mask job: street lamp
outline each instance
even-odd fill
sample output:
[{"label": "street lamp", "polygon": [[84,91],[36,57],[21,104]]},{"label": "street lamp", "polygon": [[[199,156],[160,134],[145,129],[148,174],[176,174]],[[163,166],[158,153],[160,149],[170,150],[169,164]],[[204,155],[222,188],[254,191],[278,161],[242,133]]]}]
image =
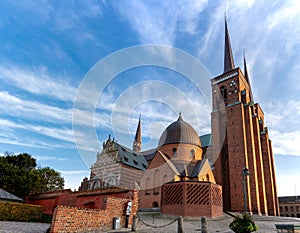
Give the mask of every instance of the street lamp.
[{"label": "street lamp", "polygon": [[249,168],[244,167],[242,173],[243,180],[243,184],[244,200],[244,212],[247,213],[247,200],[246,185],[246,176],[249,176],[250,174],[249,170],[247,169]]}]

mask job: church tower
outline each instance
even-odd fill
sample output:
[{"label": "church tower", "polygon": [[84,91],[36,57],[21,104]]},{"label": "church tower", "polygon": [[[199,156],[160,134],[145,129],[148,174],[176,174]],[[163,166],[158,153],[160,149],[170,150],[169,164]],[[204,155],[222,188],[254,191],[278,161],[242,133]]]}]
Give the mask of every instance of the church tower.
[{"label": "church tower", "polygon": [[223,205],[225,211],[229,211],[244,212],[244,202],[243,181],[242,172],[245,167],[249,170],[250,175],[245,176],[246,182],[246,200],[248,211],[256,214],[275,215],[279,215],[277,194],[274,165],[274,161],[271,143],[268,134],[268,130],[264,123],[264,114],[259,104],[254,102],[245,57],[244,58],[244,74],[239,67],[235,68],[230,41],[226,18],[225,19],[225,38],[224,61],[224,73],[211,80],[213,107],[211,115],[212,137],[212,160],[215,161],[214,166],[214,174],[217,183],[222,185],[223,189]]},{"label": "church tower", "polygon": [[133,144],[133,151],[138,152],[140,152],[142,147],[142,143],[141,130],[141,115],[140,115],[137,128]]}]

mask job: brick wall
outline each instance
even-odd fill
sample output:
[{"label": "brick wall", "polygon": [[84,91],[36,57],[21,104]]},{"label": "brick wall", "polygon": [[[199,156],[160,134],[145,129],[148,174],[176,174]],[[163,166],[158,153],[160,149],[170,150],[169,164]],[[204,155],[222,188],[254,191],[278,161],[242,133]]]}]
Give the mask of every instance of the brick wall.
[{"label": "brick wall", "polygon": [[125,189],[121,189],[116,187],[112,187],[110,188],[105,188],[96,190],[92,190],[73,192],[69,189],[60,191],[44,193],[30,195],[30,196],[26,198],[26,204],[32,204],[39,205],[43,206],[43,213],[52,215],[56,207],[60,205],[67,206],[84,208],[95,209],[104,209],[104,204],[102,200],[108,197],[122,198],[129,199],[133,197],[133,192]]},{"label": "brick wall", "polygon": [[[130,199],[120,198],[108,197],[104,200],[104,205],[105,209],[101,210],[99,209],[87,209],[75,207],[59,206],[55,209],[51,226],[51,233],[64,232],[83,232],[100,229],[104,230],[112,228],[113,222],[113,217],[120,217],[121,221],[121,226],[124,226],[125,222],[127,202],[128,203]],[[131,213],[129,217],[129,228],[132,224],[133,216],[137,213],[138,207],[138,191],[134,190],[133,193],[132,205],[132,209]]]},{"label": "brick wall", "polygon": [[222,197],[222,187],[219,185],[213,184],[209,182],[187,181],[183,181],[179,182],[176,182],[165,184],[162,188],[163,201],[161,210],[163,215],[167,215],[189,217],[193,217],[206,216],[212,218],[222,216],[223,212]]}]

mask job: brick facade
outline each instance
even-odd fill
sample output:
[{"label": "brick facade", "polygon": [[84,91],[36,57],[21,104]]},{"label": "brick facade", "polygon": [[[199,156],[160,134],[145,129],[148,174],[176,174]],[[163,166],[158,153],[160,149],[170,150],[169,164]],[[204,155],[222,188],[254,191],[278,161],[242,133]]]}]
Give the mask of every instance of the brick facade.
[{"label": "brick facade", "polygon": [[[217,183],[223,185],[223,198],[225,210],[241,212],[244,211],[243,200],[243,194],[242,171],[244,167],[249,168],[250,176],[246,176],[247,194],[247,200],[248,211],[258,214],[279,215],[276,185],[274,166],[274,159],[270,140],[268,136],[268,131],[264,124],[264,118],[263,113],[259,105],[253,103],[250,85],[240,69],[238,68],[212,79],[213,101],[212,126],[212,150],[214,155],[220,154],[214,166],[214,172]],[[221,126],[225,125],[225,131]]]},{"label": "brick facade", "polygon": [[[124,226],[125,222],[127,204],[131,199],[118,198],[108,197],[104,199],[104,210],[96,209],[85,209],[76,207],[60,206],[62,205],[57,206],[54,212],[50,233],[67,232],[84,232],[92,230],[97,230],[101,229],[103,230],[112,228],[113,222],[113,217],[120,217],[121,226]],[[138,208],[138,191],[134,190],[133,193],[132,204],[132,208],[131,213],[129,217],[129,228],[132,225],[133,217],[137,212]]]},{"label": "brick facade", "polygon": [[213,184],[209,182],[187,181],[183,181],[179,182],[173,182],[162,185],[162,198],[161,213],[165,215],[189,217],[193,217],[206,216],[212,218],[218,217],[223,215],[222,194],[222,187],[216,184]]},{"label": "brick facade", "polygon": [[83,191],[73,192],[69,189],[61,191],[52,192],[36,194],[33,194],[26,198],[26,204],[32,204],[39,205],[43,206],[43,213],[53,215],[54,209],[58,206],[65,206],[82,208],[97,209],[105,209],[106,207],[105,201],[109,197],[117,198],[132,199],[134,196],[134,192],[130,190],[121,189],[116,187],[109,187],[111,188],[106,188],[95,190]]}]

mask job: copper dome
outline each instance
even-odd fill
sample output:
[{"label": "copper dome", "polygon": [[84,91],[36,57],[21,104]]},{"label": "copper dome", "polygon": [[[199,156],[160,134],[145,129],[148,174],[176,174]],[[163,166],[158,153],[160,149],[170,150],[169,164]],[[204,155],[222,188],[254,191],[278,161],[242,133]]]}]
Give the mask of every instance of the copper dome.
[{"label": "copper dome", "polygon": [[162,134],[159,140],[158,146],[160,146],[173,143],[178,143],[191,144],[202,147],[201,146],[201,144],[200,139],[197,133],[193,127],[182,119],[181,115],[179,115],[179,118],[174,122],[167,127]]}]

